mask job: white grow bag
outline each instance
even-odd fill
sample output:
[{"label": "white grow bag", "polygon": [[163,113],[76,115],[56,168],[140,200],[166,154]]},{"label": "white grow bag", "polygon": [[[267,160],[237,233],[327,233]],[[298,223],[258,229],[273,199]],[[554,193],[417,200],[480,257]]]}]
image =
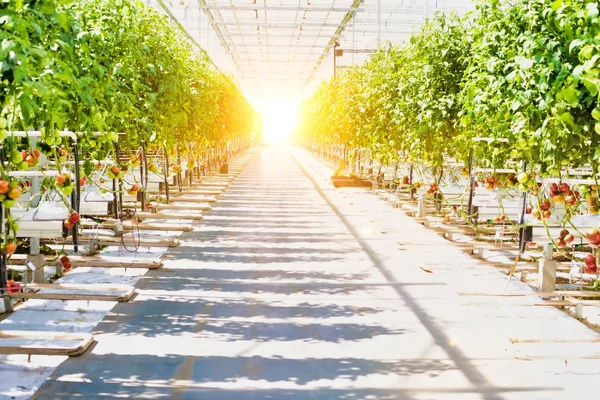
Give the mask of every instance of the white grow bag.
[{"label": "white grow bag", "polygon": [[63,202],[45,201],[41,201],[38,207],[29,209],[19,208],[11,208],[10,210],[18,225],[17,237],[32,238],[58,238],[62,237],[63,227],[63,221],[70,216],[70,212]]},{"label": "white grow bag", "polygon": [[[164,177],[158,174],[152,172],[148,172],[148,179],[146,189],[147,193],[158,193],[159,191],[160,184],[164,182]],[[125,180],[132,182],[138,182],[139,185],[142,186],[141,171],[137,168],[130,172],[125,176]]]},{"label": "white grow bag", "polygon": [[80,211],[81,215],[108,216],[109,203],[113,202],[114,198],[114,194],[107,192],[103,193],[95,187],[81,192]]}]

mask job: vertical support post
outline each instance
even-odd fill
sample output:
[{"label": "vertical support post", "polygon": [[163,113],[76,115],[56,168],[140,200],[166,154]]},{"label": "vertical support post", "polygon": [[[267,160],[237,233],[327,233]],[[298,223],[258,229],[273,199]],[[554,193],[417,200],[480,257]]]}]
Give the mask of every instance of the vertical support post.
[{"label": "vertical support post", "polygon": [[[333,58],[333,75],[334,81],[337,77],[337,57],[334,49]],[[335,50],[335,45],[334,48]]]},{"label": "vertical support post", "polygon": [[578,319],[583,319],[583,304],[580,303],[576,305],[575,313],[575,317]]},{"label": "vertical support post", "polygon": [[165,143],[163,148],[164,150],[164,157],[165,161],[164,172],[164,180],[165,190],[166,200],[166,204],[169,204],[169,179],[168,181],[170,165],[169,164],[169,157],[167,148]]},{"label": "vertical support post", "polygon": [[141,155],[142,161],[140,165],[140,177],[143,188],[141,192],[141,206],[142,210],[145,210],[146,204],[146,198],[147,192],[146,192],[148,185],[147,161],[145,147],[145,140],[141,140],[140,144],[141,150]]},{"label": "vertical support post", "polygon": [[198,174],[198,182],[201,182],[202,178],[203,173],[204,175],[205,162],[206,164],[205,151],[203,146],[202,149],[199,153]]},{"label": "vertical support post", "polygon": [[421,195],[418,200],[418,217],[420,218],[424,218],[427,216],[426,203],[425,196]]},{"label": "vertical support post", "polygon": [[118,205],[117,188],[116,179],[112,179],[113,203],[113,210],[114,218],[119,220]]},{"label": "vertical support post", "polygon": [[469,194],[467,208],[466,210],[472,222],[473,222],[474,216],[473,203],[474,191],[475,177],[473,171],[473,150],[472,147],[469,151],[468,164],[469,188]]},{"label": "vertical support post", "polygon": [[[193,184],[193,178],[195,167],[194,168],[190,168],[188,165],[188,168],[186,172],[188,179],[188,187],[191,187]],[[188,156],[188,160],[190,160],[191,154],[191,152]]]},{"label": "vertical support post", "polygon": [[181,161],[180,153],[179,152],[177,144],[175,147],[177,161],[179,166],[179,169],[177,173],[177,185],[180,193],[181,191],[182,193],[182,188]]},{"label": "vertical support post", "polygon": [[[77,140],[73,140],[73,151],[74,155],[75,185],[75,190],[72,194],[72,207],[78,214],[80,209],[80,197],[81,193],[80,182],[80,172],[79,157],[78,144]],[[79,224],[78,222],[73,225],[72,231],[72,235],[74,248],[74,252],[77,253],[78,251],[78,230]]]},{"label": "vertical support post", "polygon": [[[526,235],[526,228],[522,226],[524,224],[527,205],[527,198],[528,196],[526,191],[521,194],[521,207],[520,214],[518,220],[519,225],[522,225],[519,229],[519,254],[523,254],[525,250],[527,240]],[[523,161],[523,168],[524,173],[526,170],[526,163],[527,162]]]},{"label": "vertical support post", "polygon": [[195,154],[197,154],[196,167],[196,177],[199,181],[201,178],[201,169],[202,155],[202,151],[200,151]]},{"label": "vertical support post", "polygon": [[411,187],[410,192],[410,199],[413,200],[416,193],[416,190],[413,185],[413,184],[414,164],[412,162],[410,165],[410,170],[409,183]]},{"label": "vertical support post", "polygon": [[[0,252],[0,294],[2,295],[4,303],[4,308],[5,312],[13,312],[12,303],[10,298],[6,296],[7,283],[8,279],[7,270],[7,256],[5,252]],[[7,228],[6,215],[8,211],[4,208],[2,203],[0,201],[0,244],[6,244],[4,240],[5,236],[5,231]],[[0,141],[0,163],[4,163],[4,149],[2,145],[2,141]]]},{"label": "vertical support post", "polygon": [[[0,292],[2,295],[4,303],[4,308],[5,312],[13,312],[11,299],[6,296],[7,290],[6,292],[8,278],[7,271],[7,256],[5,252],[0,253]],[[0,201],[0,215],[1,219],[0,228],[0,236],[2,244],[4,244],[4,234],[6,227],[6,220],[5,209]],[[3,162],[2,151],[0,144],[0,162]]]},{"label": "vertical support post", "polygon": [[[40,182],[39,177],[36,176],[31,178],[31,196],[30,207],[37,207],[39,203],[39,197],[34,195],[40,194]],[[29,253],[32,257],[40,253],[40,238],[30,238],[29,241],[30,245],[30,249]],[[33,149],[36,147],[38,139],[36,136],[30,136],[30,143]],[[34,273],[34,282],[42,283],[37,281]],[[38,168],[36,167],[30,170],[38,170]],[[35,264],[37,269],[41,265]]]},{"label": "vertical support post", "polygon": [[[122,207],[123,203],[122,196],[122,184],[120,180],[116,179],[113,182],[113,188],[115,192],[115,201],[118,197],[118,201],[116,203],[115,211],[116,219],[120,219],[121,215]],[[121,168],[120,155],[120,147],[118,141],[114,143],[115,151],[115,161],[118,167]]]},{"label": "vertical support post", "polygon": [[334,68],[333,72],[333,76],[334,80],[336,79],[337,75],[337,49],[340,45],[338,41],[336,40],[334,44],[333,59],[333,68]]},{"label": "vertical support post", "polygon": [[557,265],[556,261],[552,259],[553,257],[553,248],[551,243],[546,243],[544,246],[544,256],[539,262],[539,291],[554,291],[556,284],[556,271]]}]

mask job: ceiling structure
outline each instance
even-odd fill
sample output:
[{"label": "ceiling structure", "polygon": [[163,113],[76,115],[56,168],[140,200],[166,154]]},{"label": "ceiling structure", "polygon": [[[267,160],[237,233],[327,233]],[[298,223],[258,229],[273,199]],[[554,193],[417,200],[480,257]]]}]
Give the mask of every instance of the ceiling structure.
[{"label": "ceiling structure", "polygon": [[439,11],[455,11],[462,14],[473,8],[472,0],[145,0],[151,5],[166,12],[184,28],[197,45],[205,49],[220,69],[235,76],[250,97],[282,92],[299,93],[303,90],[311,89],[322,80],[333,76],[333,50],[336,40],[345,54],[336,60],[340,68],[356,63],[363,62],[378,45],[386,42],[399,43],[407,39],[411,32],[428,17]]}]

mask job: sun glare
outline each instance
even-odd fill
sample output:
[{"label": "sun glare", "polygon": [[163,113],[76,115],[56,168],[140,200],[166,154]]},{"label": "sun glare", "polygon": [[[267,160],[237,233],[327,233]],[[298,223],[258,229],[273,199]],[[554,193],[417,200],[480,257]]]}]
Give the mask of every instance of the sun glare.
[{"label": "sun glare", "polygon": [[263,130],[263,140],[269,143],[282,143],[288,141],[296,125],[298,105],[291,102],[282,101],[278,102],[274,101],[265,104],[259,108],[262,116]]}]

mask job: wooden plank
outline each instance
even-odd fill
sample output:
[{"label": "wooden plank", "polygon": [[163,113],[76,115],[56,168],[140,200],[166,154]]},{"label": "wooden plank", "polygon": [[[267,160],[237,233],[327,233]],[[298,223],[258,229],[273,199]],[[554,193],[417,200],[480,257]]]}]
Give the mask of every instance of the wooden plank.
[{"label": "wooden plank", "polygon": [[199,203],[197,204],[159,204],[155,207],[158,209],[175,210],[192,210],[205,211],[213,209],[208,203]]},{"label": "wooden plank", "polygon": [[571,300],[543,300],[539,302],[528,303],[522,304],[516,304],[513,302],[503,304],[493,303],[484,303],[480,301],[476,303],[463,303],[463,305],[471,307],[484,307],[491,306],[498,307],[500,306],[513,307],[517,306],[522,307],[566,307],[589,306],[596,307],[600,306],[600,301],[594,300],[581,300],[573,299]]},{"label": "wooden plank", "polygon": [[192,185],[195,186],[219,186],[228,187],[232,181],[228,181],[210,180],[202,180],[204,181],[197,182]]},{"label": "wooden plank", "polygon": [[127,291],[134,287],[130,285],[112,284],[91,284],[69,283],[56,283],[52,284],[44,283],[30,283],[32,284],[27,284],[27,288],[35,289],[39,290],[50,289],[64,289],[73,290],[78,289],[92,291],[96,290],[101,291],[117,292],[122,291]]},{"label": "wooden plank", "polygon": [[[228,177],[235,177],[240,174],[238,173],[240,172],[230,172],[222,174],[219,173],[203,175],[202,178],[209,178]],[[234,169],[238,169],[238,170],[244,167],[245,167],[245,165],[241,166],[234,166],[233,168],[231,163],[229,167],[230,171]]]},{"label": "wooden plank", "polygon": [[[165,204],[159,203],[154,206],[154,208],[159,209],[167,209],[188,210],[192,210],[205,211],[213,209],[208,203],[188,204]],[[142,204],[131,202],[124,202],[123,206],[127,208],[140,208]]]},{"label": "wooden plank", "polygon": [[[109,246],[113,245],[120,246],[124,245],[127,246],[154,247],[177,247],[180,243],[177,239],[171,238],[164,239],[146,238],[138,238],[128,236],[122,237],[97,237],[79,236],[78,239],[79,243],[94,242],[102,246]],[[59,244],[72,244],[72,237],[68,236],[66,239],[53,242]]]},{"label": "wooden plank", "polygon": [[[70,262],[75,267],[92,267],[115,268],[140,268],[155,269],[163,266],[162,260],[155,258],[140,258],[120,257],[98,256],[89,256],[69,255]],[[11,264],[23,265],[28,258],[28,255],[13,254],[10,259]],[[56,265],[60,264],[59,256],[44,256],[45,263],[54,261]]]},{"label": "wooden plank", "polygon": [[179,220],[202,220],[203,216],[200,214],[195,214],[183,213],[179,214],[177,213],[159,212],[155,213],[147,212],[137,212],[135,215],[136,218],[141,219],[156,219]]},{"label": "wooden plank", "polygon": [[199,181],[201,183],[205,182],[210,183],[214,182],[225,183],[229,184],[231,182],[235,179],[235,177],[223,176],[216,175],[212,176],[206,176],[202,177]]},{"label": "wooden plank", "polygon": [[515,359],[526,361],[541,360],[551,360],[551,359],[563,361],[571,360],[576,359],[591,360],[595,360],[600,359],[600,354],[573,355],[571,354],[558,354],[554,355],[540,355],[530,356],[526,355],[520,356],[516,356]]},{"label": "wooden plank", "polygon": [[149,230],[169,232],[169,231],[174,232],[180,231],[183,232],[190,232],[194,230],[193,226],[189,224],[182,224],[170,223],[172,224],[164,223],[147,223],[133,224],[130,222],[124,223],[124,228],[127,230]]},{"label": "wooden plank", "polygon": [[184,195],[199,195],[216,196],[220,196],[223,192],[222,190],[206,189],[198,189],[193,188],[189,189],[185,189],[182,191],[176,191],[170,194],[170,199],[172,197],[171,196]]},{"label": "wooden plank", "polygon": [[77,356],[83,354],[94,341],[93,335],[86,333],[71,333],[43,331],[18,331],[2,330],[0,333],[0,354],[46,355],[47,356]]},{"label": "wooden plank", "polygon": [[[519,261],[515,269],[515,272],[539,272],[539,260],[534,261]],[[514,260],[506,261],[491,261],[488,259],[484,260],[490,265],[499,268],[511,268],[514,264]],[[557,272],[570,272],[571,268],[570,262],[557,262]]]},{"label": "wooden plank", "polygon": [[[472,254],[476,250],[491,250],[493,251],[500,250],[500,246],[494,244],[490,242],[459,242],[453,241],[451,244],[462,249],[464,251]],[[503,243],[503,250],[512,249],[516,249],[519,248],[509,243]]]},{"label": "wooden plank", "polygon": [[[442,218],[426,217],[427,227],[436,230],[444,230],[447,232],[461,234],[469,236],[478,235],[496,235],[496,229],[500,227],[500,225],[491,227],[487,226],[454,225],[443,223]],[[511,225],[505,225],[504,237],[516,236],[516,232],[510,232]]]},{"label": "wooden plank", "polygon": [[589,338],[563,338],[541,339],[526,339],[510,338],[511,343],[516,344],[550,343],[600,343],[600,337],[593,337]]},{"label": "wooden plank", "polygon": [[[190,189],[195,187],[204,188],[212,188],[213,190],[218,189],[225,189],[229,186],[229,182],[221,182],[215,181],[213,182],[194,182],[191,187],[186,185],[187,186],[182,186],[182,190]],[[171,185],[170,187],[169,185],[170,192],[171,191],[175,192],[179,190],[179,186],[175,185]]]},{"label": "wooden plank", "polygon": [[457,294],[460,296],[469,296],[492,297],[518,297],[529,296],[552,297],[577,297],[600,298],[600,292],[588,291],[565,291],[537,292],[534,291],[530,292],[519,292],[495,293],[489,292],[485,293],[469,292],[458,292]]},{"label": "wooden plank", "polygon": [[[228,183],[210,182],[199,182],[201,183],[196,183],[192,186],[195,188],[211,188],[214,190],[222,190],[226,189],[229,185]],[[173,190],[177,190],[177,187],[173,187]]]},{"label": "wooden plank", "polygon": [[[130,221],[123,221],[122,225],[124,230],[131,231],[140,230],[163,231],[175,231],[188,232],[193,231],[193,226],[189,224],[166,224],[156,223],[152,224],[144,223],[133,223]],[[85,220],[82,224],[83,227],[92,228],[98,227],[101,229],[115,229],[117,225],[116,222],[111,220],[100,223],[86,222]]]},{"label": "wooden plank", "polygon": [[[177,194],[173,196],[169,196],[169,200],[171,201],[182,202],[200,203],[205,202],[212,203],[217,202],[217,201],[216,197],[212,196],[193,197],[187,196],[183,194],[181,195]],[[161,201],[166,201],[166,196],[161,196]]]},{"label": "wooden plank", "polygon": [[163,239],[147,238],[140,238],[140,239],[129,237],[107,237],[105,238],[101,237],[97,239],[90,237],[81,236],[79,239],[80,242],[92,241],[94,240],[101,245],[123,245],[130,246],[153,247],[176,247],[180,244],[179,240],[172,238]]},{"label": "wooden plank", "polygon": [[63,300],[103,301],[110,301],[125,302],[129,300],[135,292],[134,286],[121,285],[81,284],[28,284],[26,289],[35,290],[34,292],[7,293],[4,295],[10,298],[26,299]]}]

